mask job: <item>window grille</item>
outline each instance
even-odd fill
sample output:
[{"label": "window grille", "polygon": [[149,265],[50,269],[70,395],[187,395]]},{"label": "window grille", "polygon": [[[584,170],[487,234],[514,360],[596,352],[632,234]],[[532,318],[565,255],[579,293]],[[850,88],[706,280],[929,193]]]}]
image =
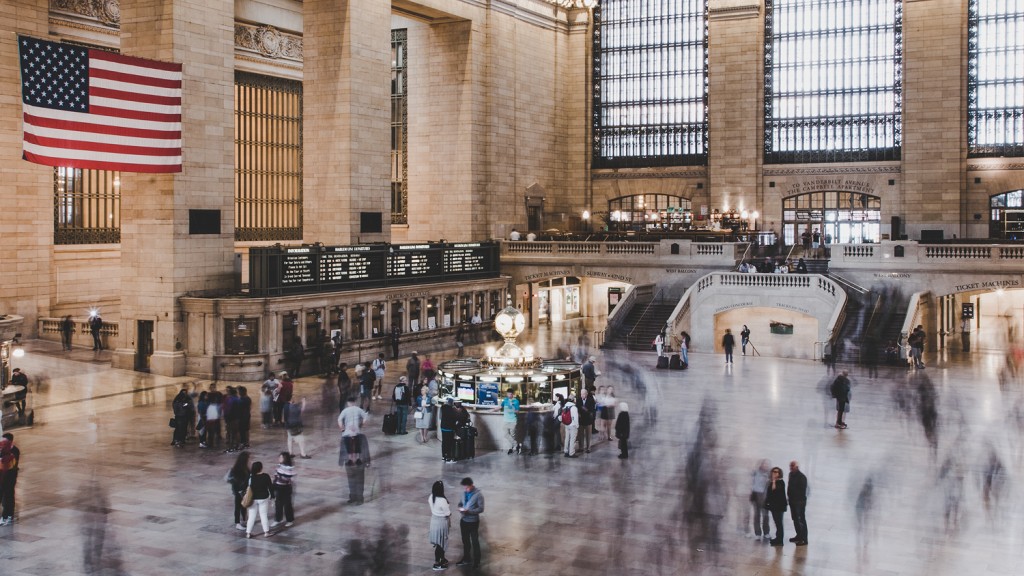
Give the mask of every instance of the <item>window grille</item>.
[{"label": "window grille", "polygon": [[1024,3],[1004,0],[970,0],[968,8],[968,152],[970,157],[1024,157]]},{"label": "window grille", "polygon": [[57,167],[54,170],[54,243],[58,245],[120,243],[120,172],[112,171]]},{"label": "window grille", "polygon": [[407,152],[408,148],[407,129],[408,124],[407,107],[407,56],[408,42],[406,29],[392,30],[392,77],[391,102],[392,106],[391,121],[391,201],[391,216],[393,224],[406,224],[408,220],[408,185],[407,181],[408,171]]}]

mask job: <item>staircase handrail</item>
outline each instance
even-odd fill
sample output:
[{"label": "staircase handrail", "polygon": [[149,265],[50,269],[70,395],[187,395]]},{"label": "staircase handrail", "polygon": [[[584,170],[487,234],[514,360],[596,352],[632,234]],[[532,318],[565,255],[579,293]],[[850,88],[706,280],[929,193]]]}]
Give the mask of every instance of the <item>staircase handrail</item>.
[{"label": "staircase handrail", "polygon": [[[750,251],[752,245],[749,241],[746,246],[746,248],[741,256],[740,260],[741,266],[747,260],[747,256]],[[737,270],[739,266],[740,265],[737,265]]]},{"label": "staircase handrail", "polygon": [[634,325],[633,328],[626,337],[626,342],[627,348],[631,346],[634,334],[639,326],[647,316],[650,311],[652,306],[659,302],[663,297],[664,289],[659,289],[658,291],[652,299],[646,306]]},{"label": "staircase handrail", "polygon": [[606,324],[606,334],[613,335],[617,333],[629,312],[635,304],[639,290],[637,285],[630,285],[627,290],[623,298],[615,307],[609,315]]},{"label": "staircase handrail", "polygon": [[841,285],[845,288],[853,291],[863,296],[869,294],[870,290],[834,273],[830,271],[826,271],[823,275],[833,281]]}]

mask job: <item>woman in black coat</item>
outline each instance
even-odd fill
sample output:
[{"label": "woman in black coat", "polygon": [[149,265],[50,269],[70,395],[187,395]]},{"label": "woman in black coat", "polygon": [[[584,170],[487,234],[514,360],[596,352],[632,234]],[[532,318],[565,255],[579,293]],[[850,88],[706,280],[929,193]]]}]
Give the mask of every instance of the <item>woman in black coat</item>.
[{"label": "woman in black coat", "polygon": [[619,442],[620,455],[617,457],[620,459],[628,459],[628,440],[630,433],[630,421],[628,409],[628,405],[624,402],[620,402],[617,408],[618,412],[615,424],[615,435]]},{"label": "woman in black coat", "polygon": [[773,467],[770,472],[770,479],[768,485],[765,503],[765,507],[770,511],[776,527],[776,537],[769,542],[773,546],[782,546],[784,541],[783,515],[787,509],[787,502],[785,482],[782,478],[782,470],[778,467]]}]

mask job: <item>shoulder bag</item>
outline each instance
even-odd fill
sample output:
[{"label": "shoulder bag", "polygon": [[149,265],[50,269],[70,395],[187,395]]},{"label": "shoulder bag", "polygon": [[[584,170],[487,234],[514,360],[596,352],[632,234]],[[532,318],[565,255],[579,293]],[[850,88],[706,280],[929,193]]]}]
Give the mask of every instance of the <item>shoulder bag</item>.
[{"label": "shoulder bag", "polygon": [[253,504],[254,500],[254,495],[253,490],[251,486],[252,481],[252,477],[250,475],[249,484],[241,500],[241,506],[245,508],[249,508]]}]

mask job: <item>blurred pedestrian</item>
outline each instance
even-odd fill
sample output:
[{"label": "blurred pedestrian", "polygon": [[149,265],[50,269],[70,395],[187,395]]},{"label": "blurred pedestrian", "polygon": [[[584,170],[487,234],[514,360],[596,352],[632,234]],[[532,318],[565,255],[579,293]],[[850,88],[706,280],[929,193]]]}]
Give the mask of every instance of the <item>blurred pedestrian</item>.
[{"label": "blurred pedestrian", "polygon": [[615,425],[615,431],[618,442],[620,453],[618,459],[628,459],[628,442],[631,427],[628,406],[626,402],[620,402],[618,405],[618,413]]},{"label": "blurred pedestrian", "polygon": [[563,405],[559,415],[561,423],[564,425],[564,440],[563,449],[564,457],[573,458],[577,458],[576,449],[576,440],[580,425],[579,411],[572,396],[569,396]]},{"label": "blurred pedestrian", "polygon": [[207,440],[207,446],[211,448],[217,448],[221,444],[222,436],[220,423],[222,414],[222,404],[224,396],[217,389],[217,383],[211,383],[207,397],[206,418]]},{"label": "blurred pedestrian", "polygon": [[847,425],[844,420],[845,412],[849,410],[849,404],[851,397],[851,384],[848,375],[848,371],[842,370],[830,386],[831,395],[836,401],[836,417],[835,428],[846,429]]},{"label": "blurred pedestrian", "polygon": [[0,443],[0,489],[0,526],[10,525],[14,522],[15,500],[15,491],[20,465],[20,449],[14,443],[14,435],[8,432],[3,434]]},{"label": "blurred pedestrian", "polygon": [[62,351],[70,351],[72,348],[72,342],[74,331],[75,333],[74,323],[71,315],[67,315],[59,322],[59,330],[61,334],[62,346]]},{"label": "blurred pedestrian", "polygon": [[225,477],[225,481],[229,484],[233,496],[234,506],[234,523],[237,530],[245,530],[245,523],[247,519],[247,510],[242,505],[242,499],[248,487],[250,472],[250,455],[248,451],[242,451],[237,456],[234,465],[230,468]]},{"label": "blurred pedestrian", "polygon": [[733,350],[735,346],[735,339],[730,329],[726,329],[721,343],[725,353],[725,363],[733,363]]},{"label": "blurred pedestrian", "polygon": [[306,404],[305,397],[298,403],[290,401],[285,405],[285,422],[287,429],[287,449],[289,453],[293,453],[293,443],[298,445],[300,456],[305,459],[311,458],[306,454],[305,444],[304,429],[302,417]]},{"label": "blurred pedestrian", "polygon": [[274,423],[273,412],[273,401],[278,392],[280,383],[273,371],[261,386],[260,409],[263,429],[267,429]]},{"label": "blurred pedestrian", "polygon": [[285,527],[293,526],[294,518],[293,502],[295,469],[293,463],[293,455],[289,452],[280,452],[279,461],[273,480],[275,495],[275,527],[285,521]]},{"label": "blurred pedestrian", "polygon": [[433,570],[438,571],[447,568],[449,564],[445,554],[449,535],[451,510],[450,505],[444,493],[444,483],[439,480],[433,483],[429,503],[431,511],[431,520],[429,530],[429,541],[434,547],[434,559]]},{"label": "blurred pedestrian", "polygon": [[765,507],[770,511],[776,528],[775,537],[769,541],[772,546],[784,546],[784,523],[783,518],[784,514],[787,509],[787,495],[785,482],[782,478],[782,470],[778,467],[773,467],[770,472],[770,478],[767,487],[765,502]]},{"label": "blurred pedestrian", "polygon": [[457,566],[472,566],[479,569],[482,561],[479,537],[480,523],[480,516],[484,511],[484,498],[482,492],[475,487],[472,478],[464,477],[459,484],[465,489],[458,509],[462,515],[460,522],[460,528],[463,545],[463,558],[457,562]]},{"label": "blurred pedestrian", "polygon": [[583,388],[580,392],[580,399],[577,407],[579,412],[580,421],[579,440],[580,448],[586,453],[590,453],[591,449],[591,443],[596,412],[596,402],[590,390]]},{"label": "blurred pedestrian", "polygon": [[396,434],[402,435],[407,434],[407,424],[409,407],[411,403],[411,394],[409,390],[407,376],[400,376],[398,382],[392,392],[392,397],[396,410],[397,425]]},{"label": "blurred pedestrian", "polygon": [[89,317],[88,324],[93,341],[93,351],[99,351],[103,349],[101,338],[101,332],[103,325],[103,320],[97,311]]},{"label": "blurred pedestrian", "polygon": [[503,398],[495,410],[503,412],[503,421],[504,437],[509,447],[507,453],[510,456],[514,452],[521,453],[522,449],[522,444],[517,440],[516,433],[518,418],[518,412],[520,408],[520,401],[514,397],[514,391],[511,387],[506,390],[506,398]]},{"label": "blurred pedestrian", "polygon": [[449,397],[440,409],[440,418],[439,427],[441,432],[442,442],[441,449],[444,462],[455,462],[455,435],[458,423],[459,413],[454,406],[454,399]]},{"label": "blurred pedestrian", "polygon": [[611,442],[614,438],[612,434],[612,427],[616,417],[616,406],[618,402],[612,385],[606,388],[604,399],[602,403],[601,416],[603,426],[607,441]]},{"label": "blurred pedestrian", "polygon": [[742,355],[746,355],[746,348],[750,340],[750,336],[751,332],[747,325],[743,324],[743,329],[740,334],[741,338],[741,345]]},{"label": "blurred pedestrian", "polygon": [[250,447],[251,412],[252,402],[251,398],[247,395],[247,389],[243,386],[238,386],[237,390],[239,397],[239,402],[237,410],[238,420],[238,449],[245,449]]},{"label": "blurred pedestrian", "polygon": [[172,402],[173,420],[173,426],[174,430],[171,445],[179,448],[184,446],[188,427],[191,418],[194,413],[194,407],[186,386],[182,386]]},{"label": "blurred pedestrian", "polygon": [[349,397],[347,407],[338,415],[338,425],[342,432],[342,440],[347,456],[346,466],[362,465],[363,463],[360,457],[361,451],[361,444],[360,440],[361,428],[368,414],[358,406],[354,397]]},{"label": "blurred pedestrian", "polygon": [[762,459],[752,473],[751,481],[752,485],[749,499],[753,512],[753,525],[755,537],[769,539],[769,517],[770,513],[766,505],[767,490],[770,479],[770,462],[766,459]]},{"label": "blurred pedestrian", "polygon": [[274,397],[274,420],[276,425],[284,425],[285,423],[283,419],[285,406],[292,400],[294,392],[294,383],[288,372],[282,372],[280,383],[277,389],[277,392]]}]

